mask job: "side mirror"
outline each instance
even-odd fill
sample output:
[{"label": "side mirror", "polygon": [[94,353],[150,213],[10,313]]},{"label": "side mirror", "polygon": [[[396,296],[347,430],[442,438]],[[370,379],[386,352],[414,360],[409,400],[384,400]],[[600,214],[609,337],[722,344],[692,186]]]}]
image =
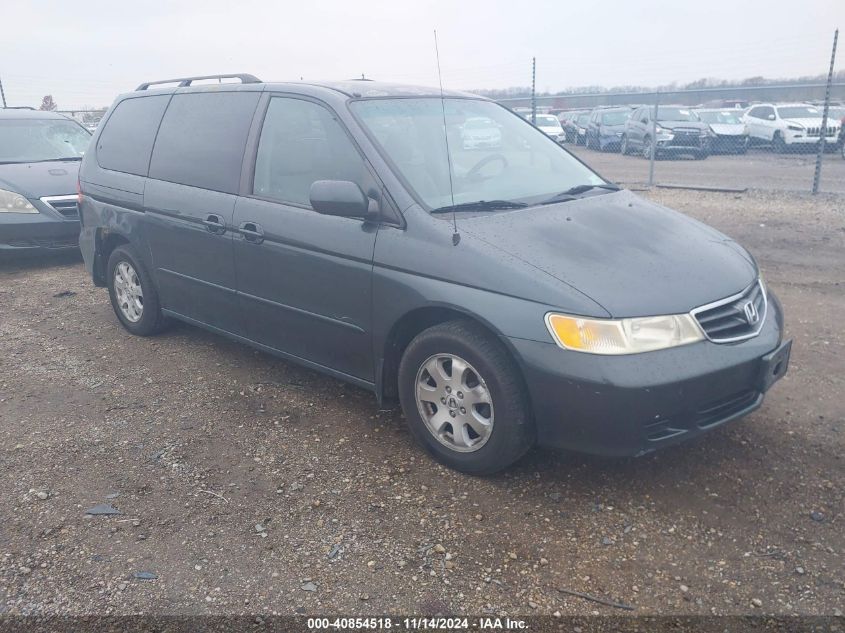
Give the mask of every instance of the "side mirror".
[{"label": "side mirror", "polygon": [[369,199],[358,184],[350,181],[328,180],[321,180],[313,182],[310,188],[309,197],[311,205],[316,212],[327,215],[355,218],[368,218]]}]

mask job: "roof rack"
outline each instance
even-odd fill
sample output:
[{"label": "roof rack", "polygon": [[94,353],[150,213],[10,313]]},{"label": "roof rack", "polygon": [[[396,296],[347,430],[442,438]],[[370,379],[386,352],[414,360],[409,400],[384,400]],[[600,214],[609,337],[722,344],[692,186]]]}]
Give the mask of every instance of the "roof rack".
[{"label": "roof rack", "polygon": [[155,81],[143,83],[136,88],[136,91],[147,90],[150,86],[162,84],[178,83],[178,87],[186,87],[191,85],[194,81],[214,79],[240,79],[241,83],[245,84],[254,83],[261,83],[261,80],[251,74],[239,73],[234,74],[226,74],[202,76],[198,76]]}]

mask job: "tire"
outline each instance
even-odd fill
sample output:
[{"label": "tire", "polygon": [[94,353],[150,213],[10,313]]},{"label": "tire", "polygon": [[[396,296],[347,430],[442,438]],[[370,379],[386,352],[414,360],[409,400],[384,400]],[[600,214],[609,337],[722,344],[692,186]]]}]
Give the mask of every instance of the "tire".
[{"label": "tire", "polygon": [[629,155],[629,150],[627,142],[627,136],[623,135],[621,140],[620,149],[620,153],[625,156]]},{"label": "tire", "polygon": [[[111,253],[107,266],[107,282],[111,304],[116,315],[125,329],[136,336],[149,336],[159,332],[165,327],[165,319],[162,313],[156,288],[146,268],[131,246],[122,244]],[[137,295],[138,301],[132,301]],[[140,292],[138,297],[138,287]]]},{"label": "tire", "polygon": [[[454,470],[473,475],[488,475],[506,468],[518,460],[535,444],[535,434],[527,394],[520,374],[501,342],[494,336],[470,321],[457,320],[439,324],[424,331],[412,340],[404,352],[399,367],[399,396],[409,430],[415,438],[434,458]],[[453,361],[467,363],[460,379],[455,375]],[[461,405],[469,401],[471,391],[479,404],[464,409]],[[462,423],[460,436],[456,435],[453,419]],[[431,431],[427,421],[441,432]],[[489,424],[481,424],[478,420],[489,420]]]},{"label": "tire", "polygon": [[775,132],[772,145],[775,152],[779,154],[784,154],[787,150],[787,146],[780,132]]}]

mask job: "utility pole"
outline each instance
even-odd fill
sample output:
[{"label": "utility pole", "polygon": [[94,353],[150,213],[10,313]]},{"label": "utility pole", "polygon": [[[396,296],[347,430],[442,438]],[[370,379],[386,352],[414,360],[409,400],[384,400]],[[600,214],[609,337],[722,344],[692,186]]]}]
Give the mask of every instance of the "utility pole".
[{"label": "utility pole", "polygon": [[655,93],[655,99],[652,119],[651,124],[651,149],[649,157],[649,174],[648,187],[651,188],[654,184],[654,165],[657,152],[657,126],[659,102],[659,91]]},{"label": "utility pole", "polygon": [[0,96],[2,99],[2,107],[6,109],[7,105],[5,95],[2,82],[2,80],[0,77]]},{"label": "utility pole", "polygon": [[536,57],[532,57],[532,80],[531,103],[531,118],[532,124],[536,124],[536,92],[535,88],[536,84]]},{"label": "utility pole", "polygon": [[817,195],[819,188],[822,164],[826,138],[831,91],[831,87],[835,61],[838,37],[838,29],[836,29],[834,35],[829,71],[827,82],[820,137],[814,175],[812,193]]}]

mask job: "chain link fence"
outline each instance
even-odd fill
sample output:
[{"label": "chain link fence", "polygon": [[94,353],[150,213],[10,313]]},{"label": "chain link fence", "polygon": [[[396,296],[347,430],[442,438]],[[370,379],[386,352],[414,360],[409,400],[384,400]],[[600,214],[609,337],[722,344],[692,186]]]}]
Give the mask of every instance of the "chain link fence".
[{"label": "chain link fence", "polygon": [[530,97],[503,99],[499,101],[531,120],[609,179],[628,186],[657,186],[728,190],[765,189],[845,193],[845,82],[832,82],[829,89],[826,83],[723,87],[653,92],[574,94],[535,97],[535,111]]}]

